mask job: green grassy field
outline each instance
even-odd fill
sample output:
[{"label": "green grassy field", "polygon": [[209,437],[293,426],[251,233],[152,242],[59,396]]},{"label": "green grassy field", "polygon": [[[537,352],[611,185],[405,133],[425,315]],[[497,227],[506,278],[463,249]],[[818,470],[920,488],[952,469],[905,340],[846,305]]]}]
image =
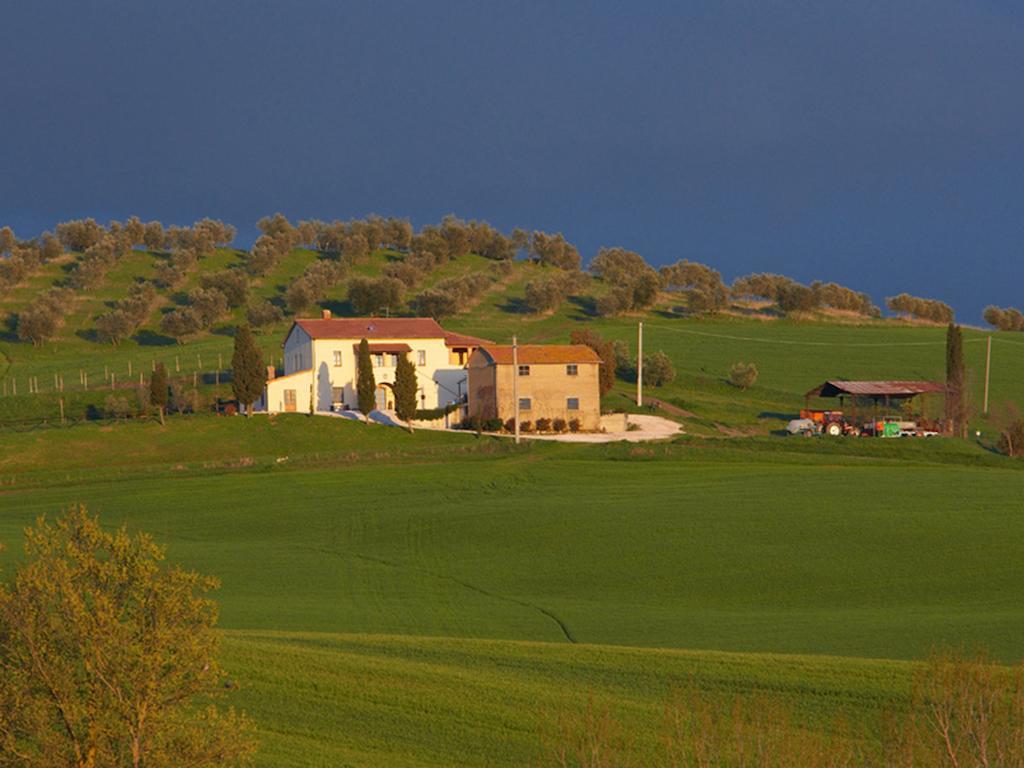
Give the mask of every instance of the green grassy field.
[{"label": "green grassy field", "polygon": [[595,695],[638,730],[637,754],[653,754],[666,691],[691,678],[710,690],[781,691],[813,723],[841,709],[873,724],[889,702],[907,696],[909,666],[889,659],[918,659],[942,643],[985,646],[1006,662],[1021,658],[1024,466],[961,441],[817,441],[769,438],[706,441],[693,437],[658,446],[528,444],[517,449],[504,439],[395,430],[332,419],[291,416],[271,419],[207,418],[54,429],[6,436],[0,467],[0,539],[12,545],[1,557],[8,568],[16,561],[20,529],[38,516],[82,500],[109,525],[125,522],[169,544],[170,559],[219,576],[225,664],[238,686],[230,698],[255,716],[263,733],[262,765],[523,765],[535,752],[545,721]]},{"label": "green grassy field", "polygon": [[[666,351],[678,372],[675,383],[646,392],[685,410],[686,435],[669,444],[573,446],[399,430],[303,416],[245,419],[207,416],[57,427],[60,396],[72,415],[103,405],[111,373],[120,382],[137,381],[158,360],[209,398],[230,393],[212,374],[231,357],[230,326],[243,316],[239,309],[211,331],[179,346],[158,334],[159,316],[210,271],[239,263],[238,251],[223,249],[203,260],[178,290],[161,295],[141,335],[113,348],[92,336],[95,317],[155,269],[161,256],[138,252],[119,263],[94,291],[76,296],[59,339],[37,348],[0,335],[0,425],[0,464],[0,563],[8,573],[18,558],[20,530],[38,516],[82,500],[109,525],[126,522],[168,544],[170,560],[219,576],[225,664],[236,684],[228,698],[254,715],[263,734],[259,765],[525,765],[535,759],[540,736],[557,712],[581,708],[589,695],[612,708],[637,735],[637,756],[656,764],[658,725],[668,690],[689,680],[711,691],[771,691],[790,698],[811,727],[844,710],[874,729],[884,708],[906,697],[913,662],[944,643],[983,646],[1007,663],[1023,657],[1024,465],[991,452],[994,424],[979,416],[980,441],[807,440],[773,435],[803,404],[803,393],[827,378],[942,378],[945,329],[878,320],[859,323],[742,317],[682,318],[668,296],[642,317],[595,318],[590,308],[605,286],[594,280],[552,315],[522,313],[524,285],[545,270],[519,261],[447,328],[501,341],[562,342],[583,326],[635,346],[636,323],[645,322],[645,351]],[[1018,334],[993,334],[992,403],[1024,402],[1024,343]],[[253,297],[276,300],[317,254],[299,249],[251,287]],[[0,320],[65,276],[66,261],[46,265],[0,300]],[[965,351],[976,402],[981,403],[985,331],[967,328]],[[491,262],[471,256],[448,263],[424,283],[494,268]],[[725,381],[736,361],[757,363],[759,382],[742,393]],[[258,336],[268,360],[276,360],[287,321]],[[634,385],[620,380],[603,405],[630,410]],[[353,269],[356,275],[377,275],[391,256],[378,252]],[[322,304],[340,314],[349,310],[343,283]],[[29,376],[38,378],[41,394],[26,394]],[[64,393],[53,393],[54,374],[64,378]]]}]

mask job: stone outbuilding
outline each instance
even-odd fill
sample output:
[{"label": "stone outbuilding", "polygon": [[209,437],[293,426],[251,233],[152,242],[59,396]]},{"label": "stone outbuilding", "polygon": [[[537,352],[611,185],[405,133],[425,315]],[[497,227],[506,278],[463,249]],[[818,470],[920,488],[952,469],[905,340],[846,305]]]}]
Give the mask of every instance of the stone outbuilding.
[{"label": "stone outbuilding", "polygon": [[[599,380],[599,366],[603,363],[595,351],[584,345],[519,345],[513,362],[513,346],[485,344],[476,349],[469,358],[468,373],[468,409],[470,418],[478,416],[483,419],[499,418],[506,422],[514,417],[521,421],[535,422],[539,419],[564,419],[567,423],[576,418],[583,430],[598,430],[601,426]],[[518,404],[515,399],[518,382]]]}]

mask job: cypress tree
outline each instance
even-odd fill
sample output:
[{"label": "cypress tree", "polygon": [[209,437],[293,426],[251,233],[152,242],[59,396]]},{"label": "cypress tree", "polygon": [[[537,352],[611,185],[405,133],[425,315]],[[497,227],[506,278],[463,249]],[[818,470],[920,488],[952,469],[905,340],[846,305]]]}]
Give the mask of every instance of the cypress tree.
[{"label": "cypress tree", "polygon": [[261,352],[256,345],[249,324],[243,324],[236,327],[232,360],[232,388],[235,398],[246,407],[247,416],[251,417],[254,403],[262,394],[266,385],[267,377]]},{"label": "cypress tree", "polygon": [[155,368],[150,378],[149,387],[149,395],[150,405],[158,410],[161,425],[165,424],[165,414],[168,401],[168,396],[169,390],[167,372],[163,362],[156,364]]},{"label": "cypress tree", "polygon": [[406,422],[410,432],[414,431],[411,422],[415,416],[417,408],[417,397],[418,391],[415,366],[404,354],[399,354],[398,359],[394,385],[395,407],[397,416]]},{"label": "cypress tree", "polygon": [[375,407],[376,385],[368,342],[365,338],[360,341],[357,362],[357,387],[358,407],[364,416],[364,420],[368,421],[369,415]]},{"label": "cypress tree", "polygon": [[947,327],[946,348],[946,410],[947,428],[962,437],[966,436],[967,418],[966,381],[961,327],[951,323]]}]

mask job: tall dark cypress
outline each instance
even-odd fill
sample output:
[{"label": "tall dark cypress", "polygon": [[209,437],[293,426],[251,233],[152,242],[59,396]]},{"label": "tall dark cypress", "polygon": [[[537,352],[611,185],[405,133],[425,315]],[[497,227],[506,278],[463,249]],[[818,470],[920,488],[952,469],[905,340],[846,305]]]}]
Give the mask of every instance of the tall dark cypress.
[{"label": "tall dark cypress", "polygon": [[376,385],[368,342],[365,338],[360,341],[357,362],[357,388],[358,406],[364,417],[368,421],[369,415],[375,407]]},{"label": "tall dark cypress", "polygon": [[417,399],[418,391],[415,366],[405,354],[399,354],[395,376],[394,386],[395,408],[397,416],[406,422],[409,432],[413,431],[411,423],[417,411]]},{"label": "tall dark cypress", "polygon": [[967,427],[967,402],[966,379],[961,328],[951,322],[947,328],[946,347],[946,410],[947,430],[965,438]]},{"label": "tall dark cypress", "polygon": [[246,407],[247,416],[251,417],[254,403],[262,396],[267,380],[267,376],[261,352],[256,345],[249,324],[243,324],[236,328],[234,339],[234,350],[232,358],[232,388],[235,398]]}]

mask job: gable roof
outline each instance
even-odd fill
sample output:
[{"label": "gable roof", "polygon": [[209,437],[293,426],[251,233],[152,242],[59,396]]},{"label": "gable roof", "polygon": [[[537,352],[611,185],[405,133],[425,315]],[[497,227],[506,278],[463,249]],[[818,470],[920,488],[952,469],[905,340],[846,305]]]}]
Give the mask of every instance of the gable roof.
[{"label": "gable roof", "polygon": [[[517,351],[517,364],[564,364],[568,363],[585,364],[601,364],[601,359],[594,350],[585,345],[573,345],[519,345]],[[511,345],[484,345],[478,350],[487,356],[492,363],[500,365],[511,365],[513,361],[513,349]]]},{"label": "gable roof", "polygon": [[446,345],[450,347],[477,347],[494,343],[489,340],[458,333],[445,331],[444,336]]},{"label": "gable roof", "polygon": [[944,388],[942,384],[928,381],[906,380],[858,381],[830,380],[806,393],[805,397],[836,397],[840,395],[850,395],[868,397],[880,397],[903,398],[911,397],[921,394],[943,392]]},{"label": "gable roof", "polygon": [[430,318],[387,318],[364,317],[360,318],[298,319],[293,322],[314,339],[365,339],[444,338],[447,334],[436,321]]}]

